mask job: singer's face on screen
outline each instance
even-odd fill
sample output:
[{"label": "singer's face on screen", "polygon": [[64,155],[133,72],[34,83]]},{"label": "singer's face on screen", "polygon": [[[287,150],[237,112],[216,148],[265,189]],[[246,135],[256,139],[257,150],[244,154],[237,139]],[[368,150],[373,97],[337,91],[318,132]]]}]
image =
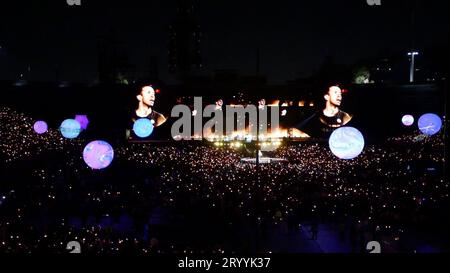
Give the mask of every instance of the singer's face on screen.
[{"label": "singer's face on screen", "polygon": [[259,106],[262,107],[266,105],[266,103],[265,99],[261,99],[258,103]]},{"label": "singer's face on screen", "polygon": [[137,96],[137,99],[141,102],[149,107],[153,107],[154,106],[155,98],[155,91],[152,87],[148,86],[146,86],[142,88],[140,95]]},{"label": "singer's face on screen", "polygon": [[341,105],[342,99],[342,92],[340,88],[336,86],[334,86],[329,88],[328,93],[324,96],[325,100],[331,103],[331,105],[338,107]]}]

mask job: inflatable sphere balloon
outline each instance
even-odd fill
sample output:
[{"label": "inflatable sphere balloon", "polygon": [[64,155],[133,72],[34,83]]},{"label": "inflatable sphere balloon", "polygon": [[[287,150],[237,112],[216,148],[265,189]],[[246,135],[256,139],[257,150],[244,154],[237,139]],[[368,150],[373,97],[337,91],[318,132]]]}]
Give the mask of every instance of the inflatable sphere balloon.
[{"label": "inflatable sphere balloon", "polygon": [[48,126],[46,122],[42,121],[38,121],[36,122],[35,122],[33,127],[34,131],[38,134],[43,134],[47,132],[48,128]]},{"label": "inflatable sphere balloon", "polygon": [[103,169],[107,167],[112,163],[114,156],[114,151],[111,145],[104,141],[96,140],[98,141],[93,141],[88,144],[85,148],[83,152],[83,158],[86,164],[93,169],[98,170]]},{"label": "inflatable sphere balloon", "polygon": [[418,122],[418,127],[421,132],[426,135],[430,136],[436,134],[441,130],[442,126],[442,122],[441,118],[437,115],[435,114],[429,113],[421,116]]},{"label": "inflatable sphere balloon", "polygon": [[136,120],[136,121],[133,126],[133,130],[136,135],[141,138],[145,138],[150,136],[152,134],[154,126],[150,119],[144,118],[143,118]]},{"label": "inflatable sphere balloon", "polygon": [[342,127],[335,130],[331,135],[329,139],[329,145],[330,149],[334,155],[341,159],[348,160],[353,159],[360,155],[364,148],[365,143],[364,138],[360,131],[355,128],[351,127]]},{"label": "inflatable sphere balloon", "polygon": [[413,116],[411,115],[404,115],[402,118],[402,124],[405,126],[410,126],[414,124],[414,120],[415,121]]},{"label": "inflatable sphere balloon", "polygon": [[66,138],[71,139],[78,137],[81,131],[81,126],[78,121],[77,121],[73,119],[68,119],[63,121],[60,127],[61,134]]}]

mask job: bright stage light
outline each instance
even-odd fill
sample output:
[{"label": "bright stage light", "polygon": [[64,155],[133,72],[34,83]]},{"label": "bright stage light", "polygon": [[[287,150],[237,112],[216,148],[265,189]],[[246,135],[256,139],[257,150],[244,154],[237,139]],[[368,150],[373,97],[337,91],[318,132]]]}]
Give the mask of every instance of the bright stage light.
[{"label": "bright stage light", "polygon": [[238,142],[233,142],[235,143],[231,143],[231,146],[236,148],[240,148],[242,145],[242,143]]}]

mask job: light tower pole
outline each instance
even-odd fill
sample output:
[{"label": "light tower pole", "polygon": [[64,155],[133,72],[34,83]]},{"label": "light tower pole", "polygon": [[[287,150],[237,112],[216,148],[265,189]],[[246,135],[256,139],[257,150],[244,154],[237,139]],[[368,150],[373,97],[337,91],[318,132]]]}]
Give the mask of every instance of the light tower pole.
[{"label": "light tower pole", "polygon": [[414,82],[415,64],[415,56],[418,56],[419,54],[419,52],[415,51],[410,51],[412,52],[408,52],[408,56],[410,56],[410,83],[412,83]]}]

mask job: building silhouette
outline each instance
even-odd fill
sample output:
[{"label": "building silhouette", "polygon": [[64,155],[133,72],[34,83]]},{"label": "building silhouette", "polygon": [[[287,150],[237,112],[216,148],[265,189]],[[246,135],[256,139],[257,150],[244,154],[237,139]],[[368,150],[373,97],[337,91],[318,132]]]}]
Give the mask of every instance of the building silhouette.
[{"label": "building silhouette", "polygon": [[201,41],[202,35],[198,18],[195,12],[193,0],[177,0],[177,14],[174,20],[169,26],[168,59],[168,64],[169,72],[174,75],[179,79],[183,80],[194,72],[202,67],[202,62]]},{"label": "building silhouette", "polygon": [[124,43],[117,38],[116,31],[112,29],[108,34],[100,38],[98,42],[98,79],[100,83],[128,83],[135,73],[133,66],[129,63],[129,58],[125,43]]}]

